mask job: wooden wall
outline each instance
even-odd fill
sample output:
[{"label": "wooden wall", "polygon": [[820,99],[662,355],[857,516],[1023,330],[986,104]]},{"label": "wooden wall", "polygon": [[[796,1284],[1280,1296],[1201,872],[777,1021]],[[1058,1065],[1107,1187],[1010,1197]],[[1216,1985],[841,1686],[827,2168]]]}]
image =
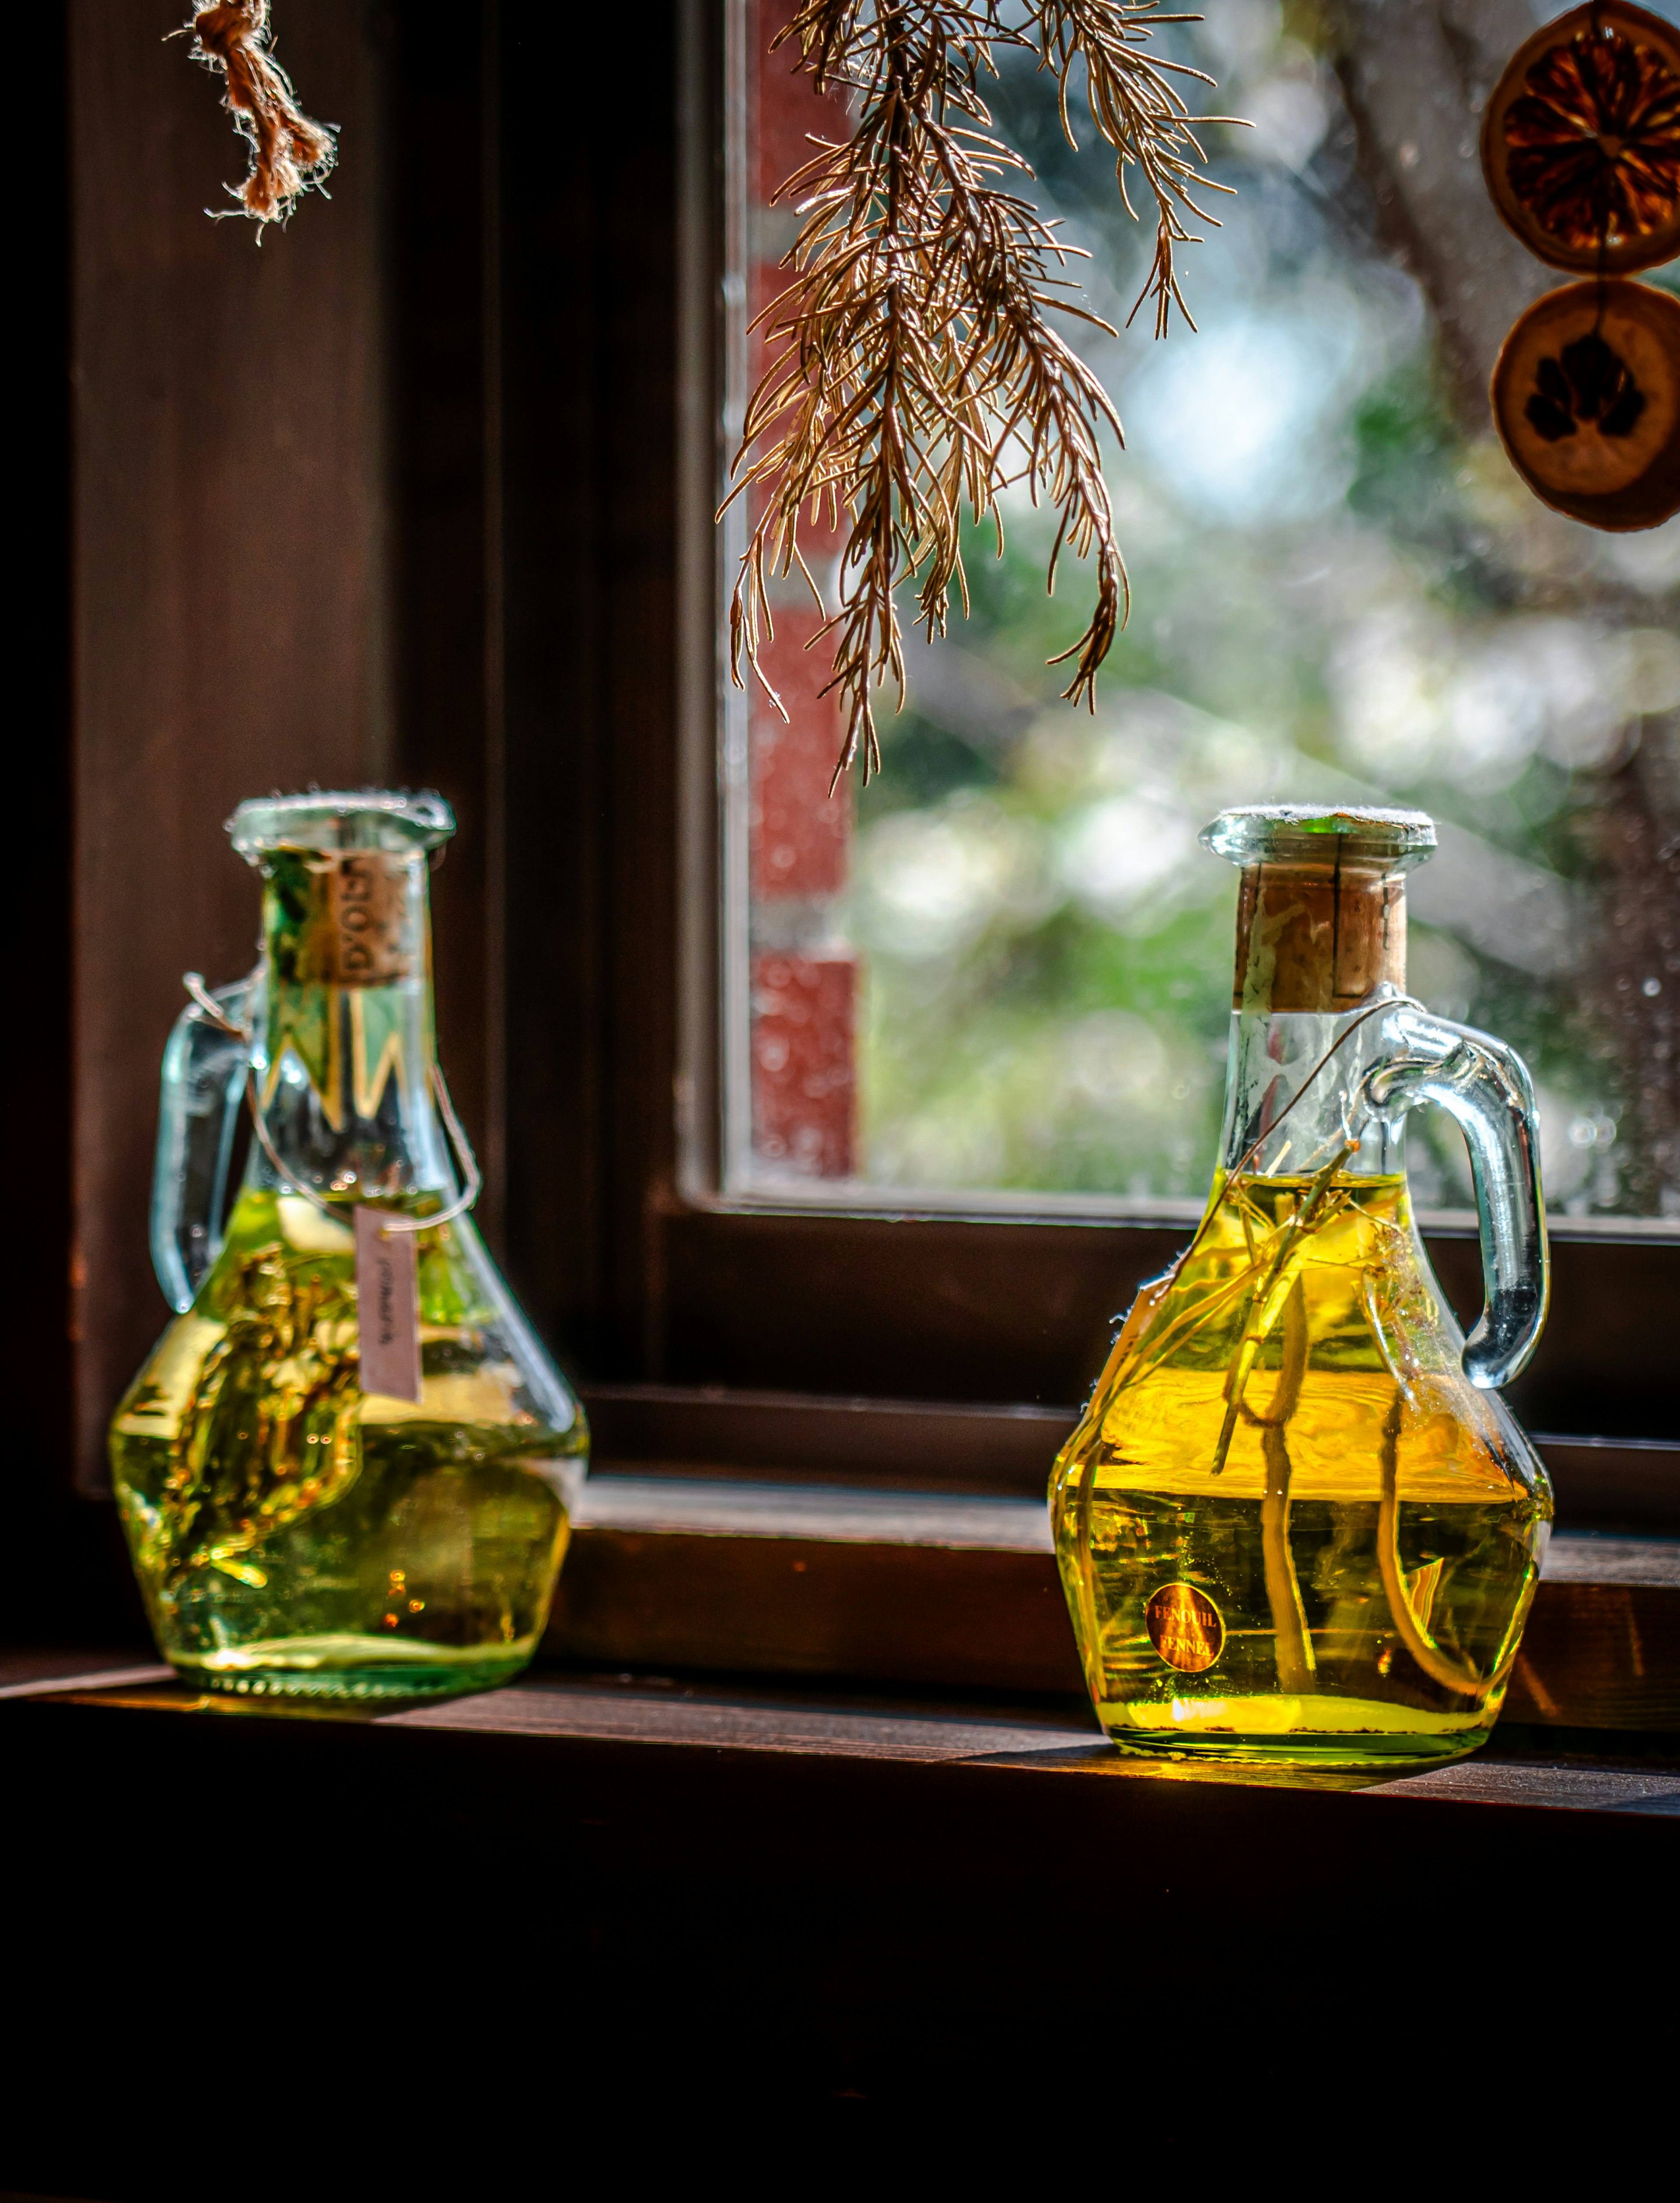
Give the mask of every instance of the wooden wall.
[{"label": "wooden wall", "polygon": [[342,126],[331,202],[308,198],[286,230],[205,218],[245,167],[215,80],[164,38],[182,21],[181,0],[69,0],[68,37],[74,275],[72,321],[74,647],[74,1061],[73,1300],[80,1482],[98,1481],[109,1408],[164,1320],[146,1252],[146,1205],[160,1053],[189,966],[222,982],[253,962],[257,883],[229,849],[221,824],[240,798],[273,788],[377,782],[393,762],[383,260],[378,186],[383,69],[376,12],[338,0],[286,0],[280,50],[310,113]]},{"label": "wooden wall", "polygon": [[[180,0],[63,0],[71,189],[70,414],[74,698],[63,737],[71,789],[48,791],[47,808],[74,815],[71,908],[63,909],[66,853],[41,848],[38,898],[56,900],[63,960],[41,980],[42,1008],[74,1002],[62,1108],[72,1203],[74,1377],[42,1388],[41,1477],[62,1490],[64,1384],[73,1391],[72,1478],[84,1492],[103,1488],[104,1424],[165,1318],[145,1245],[159,1058],[188,967],[225,981],[253,961],[257,883],[228,849],[222,824],[243,796],[316,783],[435,786],[454,804],[461,829],[433,883],[441,1055],[487,1175],[478,1219],[561,1355],[640,1365],[645,1144],[669,1162],[671,722],[672,20],[656,9],[641,63],[645,128],[627,134],[610,102],[585,105],[557,138],[546,74],[552,17],[528,0],[284,0],[279,48],[308,111],[341,127],[331,201],[306,198],[284,233],[205,219],[244,164],[215,81],[169,43]],[[582,21],[567,32],[580,81],[609,82],[618,57],[613,26]],[[630,1003],[624,1077],[608,1073],[609,1000]],[[44,1205],[35,1235],[54,1263],[65,1233]],[[629,915],[612,947],[595,913],[604,895]]]}]

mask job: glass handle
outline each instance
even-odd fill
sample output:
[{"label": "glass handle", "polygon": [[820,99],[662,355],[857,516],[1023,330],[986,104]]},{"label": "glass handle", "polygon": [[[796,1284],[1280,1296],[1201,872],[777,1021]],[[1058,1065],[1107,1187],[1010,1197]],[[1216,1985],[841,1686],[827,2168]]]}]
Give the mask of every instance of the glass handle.
[{"label": "glass handle", "polygon": [[1386,1021],[1386,1037],[1396,1042],[1399,1052],[1375,1069],[1364,1084],[1366,1097],[1376,1113],[1390,1119],[1423,1102],[1446,1109],[1464,1131],[1470,1154],[1480,1231],[1485,1298],[1483,1313],[1463,1348],[1462,1364],[1466,1375],[1479,1389],[1499,1389],[1515,1379],[1531,1357],[1545,1321],[1549,1301],[1549,1263],[1538,1161],[1538,1131],[1532,1087],[1526,1068],[1512,1050],[1489,1037],[1407,1007]]},{"label": "glass handle", "polygon": [[151,1218],[151,1245],[154,1267],[165,1297],[178,1313],[190,1308],[198,1285],[221,1250],[222,1212],[235,1125],[250,1060],[250,1042],[245,1030],[255,974],[218,989],[201,991],[177,1019],[164,1052]]}]

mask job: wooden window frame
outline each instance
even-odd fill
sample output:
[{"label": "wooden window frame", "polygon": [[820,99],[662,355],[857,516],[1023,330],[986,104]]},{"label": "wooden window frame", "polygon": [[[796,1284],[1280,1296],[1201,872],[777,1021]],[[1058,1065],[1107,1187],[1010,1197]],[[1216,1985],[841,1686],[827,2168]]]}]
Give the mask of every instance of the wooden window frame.
[{"label": "wooden window frame", "polygon": [[[723,570],[712,516],[720,464],[722,9],[716,0],[690,0],[680,9],[677,351],[682,362],[677,531],[679,613],[675,783],[680,791],[672,1087],[682,1100],[682,1125],[674,1148],[642,1150],[638,1191],[649,1228],[637,1348],[612,1373],[647,1383],[1056,1406],[1082,1398],[1102,1361],[1113,1317],[1184,1243],[1184,1224],[1052,1214],[1003,1215],[978,1200],[970,1214],[837,1208],[831,1201],[727,1197],[719,1191],[724,1107],[718,1028],[721,818],[715,779]],[[1680,1236],[1565,1220],[1553,1227],[1554,1302],[1536,1362],[1511,1394],[1517,1412],[1535,1430],[1635,1439],[1680,1440],[1680,1403],[1672,1340],[1680,1334]],[[1480,1264],[1472,1226],[1448,1223],[1425,1233],[1432,1259],[1452,1299],[1469,1315],[1480,1307]]]},{"label": "wooden window frame", "polygon": [[[301,81],[310,38],[362,39],[367,127],[330,206],[311,202],[262,263],[263,286],[286,251],[360,251],[337,297],[368,285],[384,361],[382,513],[389,724],[342,752],[393,780],[441,786],[463,824],[435,889],[441,1051],[487,1168],[483,1221],[533,1319],[621,1434],[627,1400],[663,1417],[656,1452],[710,1475],[744,1467],[867,1480],[881,1428],[848,1402],[957,1403],[926,1480],[1020,1490],[981,1468],[1006,1438],[962,1452],[963,1415],[1072,1407],[1098,1371],[1115,1315],[1183,1243],[1183,1226],[1056,1216],[864,1213],[725,1198],[720,1192],[718,553],[720,0],[676,0],[641,20],[636,131],[610,100],[581,100],[563,133],[551,127],[548,73],[527,61],[552,35],[552,17],[524,0],[416,0],[382,29],[323,0],[290,0],[287,40]],[[82,1570],[90,1612],[134,1611],[110,1513],[70,1499],[98,1490],[104,1420],[161,1319],[145,1268],[145,1198],[162,1024],[180,967],[249,954],[250,888],[192,806],[224,729],[209,705],[154,750],[124,814],[130,835],[216,878],[204,947],[167,899],[142,908],[87,843],[88,793],[151,732],[122,711],[109,603],[89,582],[122,550],[84,492],[98,436],[144,438],[150,396],[107,362],[89,373],[90,259],[120,227],[123,170],[98,145],[118,83],[97,0],[65,0],[68,106],[42,101],[47,167],[77,174],[74,222],[32,228],[45,312],[63,322],[65,252],[74,243],[74,420],[58,356],[46,360],[37,442],[43,511],[64,517],[68,558],[38,561],[34,642],[61,742],[31,745],[25,1007],[31,1076],[8,1082],[23,1233],[43,1272],[21,1284],[14,1340],[29,1366],[21,1550],[55,1550]],[[1531,1429],[1574,1437],[1679,1442],[1680,1243],[1562,1226],[1554,1234],[1555,1306],[1541,1353],[1511,1397]],[[250,287],[251,239],[228,223],[186,239],[206,322],[241,359],[274,344],[270,292]],[[756,1395],[802,1396],[804,1441],[708,1450],[693,1397],[733,1398],[749,1424]],[[299,663],[291,711],[253,771],[264,781],[319,776],[304,729],[328,706]],[[71,1267],[68,1326],[55,1262],[90,1185],[111,1227],[92,1272]],[[620,81],[616,26],[588,15],[569,27],[579,85]],[[117,928],[147,983],[144,1013],[90,972],[87,942]],[[1446,1231],[1429,1237],[1441,1281],[1461,1308],[1480,1300],[1474,1239]],[[225,123],[192,71],[144,97],[175,101],[225,168]],[[358,216],[352,162],[379,132],[376,187]],[[183,576],[222,553],[202,533],[180,552]],[[128,1126],[121,1155],[96,1150],[95,1119]],[[457,149],[446,190],[431,166],[438,143]],[[175,646],[203,651],[187,602]],[[623,1438],[607,1462],[648,1460]],[[915,1480],[914,1447],[892,1474]]]}]

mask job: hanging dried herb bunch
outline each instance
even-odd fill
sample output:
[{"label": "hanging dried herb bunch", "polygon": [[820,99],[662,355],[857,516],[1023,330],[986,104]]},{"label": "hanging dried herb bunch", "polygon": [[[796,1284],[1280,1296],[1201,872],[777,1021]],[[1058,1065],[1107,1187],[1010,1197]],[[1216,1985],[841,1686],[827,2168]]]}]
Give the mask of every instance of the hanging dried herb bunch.
[{"label": "hanging dried herb bunch", "polygon": [[1156,0],[1036,0],[1005,13],[1000,0],[958,6],[925,0],[808,0],[774,44],[793,44],[819,91],[849,93],[857,121],[845,143],[825,143],[775,194],[804,216],[784,290],[759,318],[774,356],[747,407],[733,496],[751,493],[758,508],[731,605],[732,671],[738,684],[749,668],[782,709],[759,664],[771,627],[768,580],[801,570],[819,598],[801,548],[801,529],[843,532],[839,608],[825,621],[847,729],[835,780],[860,757],[866,778],[880,763],[872,691],[890,679],[903,702],[904,666],[894,588],[908,575],[920,576],[918,623],[942,635],[953,583],[968,607],[959,539],[962,505],[998,525],[998,492],[1022,479],[1059,511],[1049,583],[1064,544],[1096,559],[1097,601],[1084,634],[1060,659],[1077,661],[1066,696],[1092,702],[1096,675],[1124,617],[1129,591],[1100,464],[1099,428],[1121,427],[1103,387],[1047,318],[1056,311],[1111,328],[1074,302],[1065,267],[1080,255],[1011,183],[1032,173],[995,134],[980,87],[999,45],[1028,50],[1056,79],[1068,136],[1069,87],[1083,63],[1091,115],[1111,149],[1127,211],[1127,168],[1141,178],[1156,222],[1153,264],[1133,311],[1151,300],[1159,337],[1175,304],[1193,328],[1174,264],[1175,246],[1197,240],[1188,222],[1216,219],[1192,197],[1192,186],[1228,191],[1200,174],[1205,157],[1174,78],[1211,79],[1148,50],[1154,28],[1198,17],[1157,13]]},{"label": "hanging dried herb bunch", "polygon": [[333,126],[319,124],[302,113],[289,79],[272,56],[268,0],[227,0],[227,3],[197,9],[176,36],[192,35],[191,57],[226,77],[224,104],[249,148],[249,170],[241,186],[228,188],[240,211],[262,224],[287,219],[299,197],[310,188],[321,188],[336,157]]}]

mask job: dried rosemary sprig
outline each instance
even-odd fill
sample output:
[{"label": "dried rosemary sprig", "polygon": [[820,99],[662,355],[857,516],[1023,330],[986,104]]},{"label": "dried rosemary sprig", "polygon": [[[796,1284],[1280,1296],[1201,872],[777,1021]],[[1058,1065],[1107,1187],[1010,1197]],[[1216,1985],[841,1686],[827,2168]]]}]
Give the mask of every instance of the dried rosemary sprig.
[{"label": "dried rosemary sprig", "polygon": [[1103,386],[1045,317],[1054,310],[1111,328],[1072,300],[1063,269],[1078,253],[1004,179],[1032,172],[995,136],[979,86],[998,44],[1031,50],[1057,79],[1065,130],[1070,78],[1083,61],[1095,125],[1113,149],[1124,203],[1127,167],[1135,165],[1156,204],[1156,249],[1138,306],[1153,298],[1159,336],[1175,303],[1189,320],[1173,264],[1174,245],[1194,240],[1184,217],[1214,220],[1190,195],[1205,159],[1173,75],[1210,79],[1145,50],[1155,27],[1198,18],[1156,13],[1156,0],[1035,0],[1022,22],[1005,24],[999,0],[808,0],[774,44],[794,41],[819,90],[854,94],[858,121],[849,141],[828,143],[776,192],[806,217],[787,261],[793,280],[757,320],[778,350],[747,407],[732,495],[763,494],[731,599],[732,676],[748,667],[782,709],[760,665],[760,646],[772,631],[768,580],[800,570],[821,600],[801,549],[800,528],[844,530],[839,608],[825,622],[848,727],[834,780],[861,756],[866,781],[880,763],[871,690],[891,678],[903,703],[905,668],[893,589],[906,575],[920,575],[919,623],[942,635],[953,582],[968,606],[959,538],[962,504],[998,526],[998,492],[1021,479],[1060,510],[1049,584],[1064,543],[1097,560],[1097,602],[1084,634],[1060,659],[1078,660],[1067,697],[1093,702],[1095,677],[1125,614],[1129,591],[1100,464],[1100,425],[1121,426]]},{"label": "dried rosemary sprig", "polygon": [[177,36],[192,34],[191,57],[226,77],[224,104],[249,148],[249,168],[242,185],[229,191],[240,210],[261,224],[286,220],[305,190],[322,187],[337,157],[333,127],[315,122],[302,112],[289,80],[270,53],[269,0],[226,0],[226,3],[196,9]]}]

